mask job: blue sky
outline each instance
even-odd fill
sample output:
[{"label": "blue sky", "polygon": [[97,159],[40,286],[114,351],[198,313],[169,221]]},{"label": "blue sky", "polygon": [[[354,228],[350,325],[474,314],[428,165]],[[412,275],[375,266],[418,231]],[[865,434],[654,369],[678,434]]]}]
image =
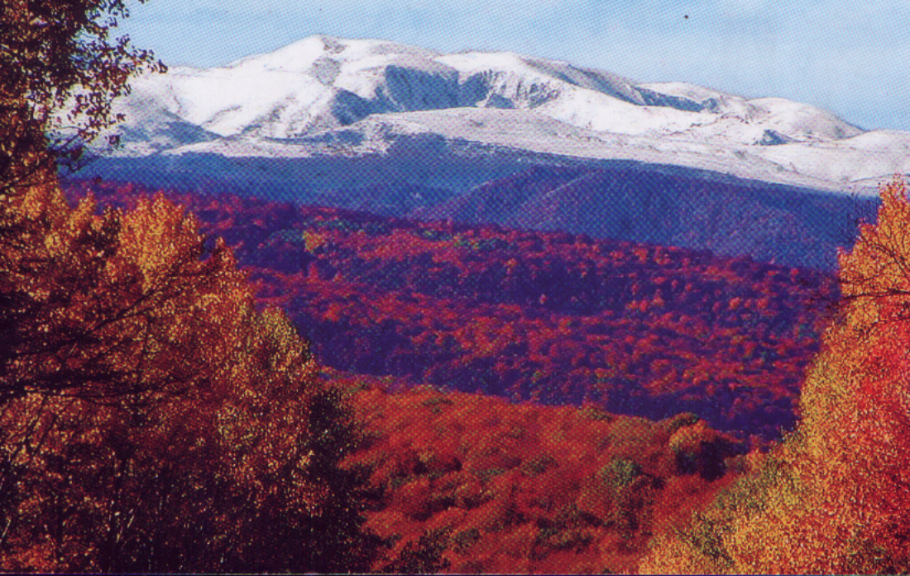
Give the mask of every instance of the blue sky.
[{"label": "blue sky", "polygon": [[513,51],[603,69],[641,81],[686,81],[750,97],[779,96],[814,104],[864,128],[910,129],[910,2],[901,0],[150,0],[144,4],[131,0],[132,16],[121,25],[138,47],[151,48],[167,65],[220,65],[250,54],[267,52],[315,33],[350,38],[379,38],[448,52],[468,49]]}]

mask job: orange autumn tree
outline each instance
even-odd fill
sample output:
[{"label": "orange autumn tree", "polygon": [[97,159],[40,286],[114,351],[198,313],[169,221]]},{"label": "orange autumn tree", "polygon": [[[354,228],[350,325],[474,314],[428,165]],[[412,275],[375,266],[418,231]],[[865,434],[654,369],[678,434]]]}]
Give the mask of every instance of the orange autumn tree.
[{"label": "orange autumn tree", "polygon": [[131,47],[128,37],[113,38],[113,29],[129,12],[124,0],[5,0],[0,6],[0,276],[0,571],[132,572],[319,571],[364,570],[374,542],[361,531],[358,476],[337,466],[357,438],[340,391],[319,382],[309,349],[281,312],[256,310],[247,280],[222,242],[209,248],[194,219],[164,199],[143,202],[131,213],[109,210],[98,216],[91,197],[71,208],[57,185],[57,168],[79,167],[85,147],[119,119],[112,100],[128,91],[128,77],[142,69],[163,71],[150,52]]},{"label": "orange autumn tree", "polygon": [[319,382],[308,345],[278,310],[257,311],[244,273],[238,270],[231,251],[219,241],[208,251],[194,219],[165,199],[143,200],[132,213],[109,210],[98,217],[91,197],[70,209],[57,186],[48,184],[29,188],[4,213],[12,231],[0,246],[0,297],[3,301],[0,355],[0,570],[133,572],[142,571],[333,571],[366,569],[374,541],[363,533],[357,473],[341,471],[336,464],[354,445],[356,435],[340,392]]},{"label": "orange autumn tree", "polygon": [[910,571],[910,203],[904,181],[897,179],[882,187],[877,224],[864,224],[853,250],[840,254],[841,307],[824,335],[824,346],[808,375],[801,396],[802,419],[795,434],[768,456],[753,455],[755,472],[718,500],[685,530],[661,542],[641,567],[644,572],[858,573],[894,573]]}]

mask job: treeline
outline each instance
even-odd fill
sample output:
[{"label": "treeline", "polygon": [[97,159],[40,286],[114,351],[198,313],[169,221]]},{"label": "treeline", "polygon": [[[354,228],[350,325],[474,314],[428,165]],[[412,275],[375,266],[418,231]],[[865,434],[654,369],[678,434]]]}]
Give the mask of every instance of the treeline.
[{"label": "treeline", "polygon": [[[260,285],[260,296],[284,309],[313,342],[320,361],[339,370],[372,375],[391,375],[460,391],[479,392],[555,404],[596,402],[610,411],[660,419],[685,411],[696,413],[721,429],[773,439],[795,422],[795,399],[827,309],[838,294],[832,278],[819,272],[760,263],[747,258],[720,258],[706,252],[586,238],[582,236],[436,223],[418,223],[332,209],[200,194],[174,194],[202,217],[205,231],[225,238]],[[108,183],[96,188],[103,202],[127,205],[141,188]]]}]

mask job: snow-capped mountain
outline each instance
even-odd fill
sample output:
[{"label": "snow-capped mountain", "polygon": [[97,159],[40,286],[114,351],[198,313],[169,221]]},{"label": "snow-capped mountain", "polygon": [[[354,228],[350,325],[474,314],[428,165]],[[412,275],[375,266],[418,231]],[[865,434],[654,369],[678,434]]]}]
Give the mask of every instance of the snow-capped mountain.
[{"label": "snow-capped mountain", "polygon": [[910,169],[907,151],[910,134],[884,131],[866,132],[817,107],[778,98],[749,99],[685,83],[641,83],[606,72],[512,53],[469,52],[449,54],[382,41],[339,39],[315,35],[268,54],[249,57],[215,69],[173,68],[168,74],[145,76],[134,81],[132,93],[117,104],[128,120],[117,128],[123,143],[121,156],[177,155],[203,153],[225,156],[302,158],[320,155],[384,154],[403,139],[430,136],[485,147],[598,159],[618,158],[712,170],[742,177],[829,190],[853,189]]}]

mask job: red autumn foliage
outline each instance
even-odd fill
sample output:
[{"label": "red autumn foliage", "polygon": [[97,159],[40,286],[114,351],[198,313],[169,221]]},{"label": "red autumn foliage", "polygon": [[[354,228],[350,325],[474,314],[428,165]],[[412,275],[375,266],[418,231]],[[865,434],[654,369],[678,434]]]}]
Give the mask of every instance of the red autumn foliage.
[{"label": "red autumn foliage", "polygon": [[[437,222],[419,223],[330,209],[228,196],[175,194],[201,218],[207,233],[224,237],[259,283],[261,300],[282,306],[311,339],[320,362],[337,369],[372,375],[389,375],[463,391],[493,394],[554,404],[595,402],[611,411],[659,419],[683,411],[695,412],[721,429],[772,438],[795,422],[795,401],[807,362],[817,349],[817,335],[826,302],[836,299],[833,279],[816,271],[786,268],[742,258],[721,258],[705,252],[588,238],[567,234],[507,230],[494,226],[474,227]],[[128,205],[142,190],[132,185],[103,184],[95,192],[103,201]]]},{"label": "red autumn foliage", "polygon": [[639,418],[612,415],[593,407],[556,407],[514,403],[487,396],[442,391],[428,386],[390,393],[384,380],[329,371],[323,376],[347,389],[359,390],[352,397],[356,413],[364,428],[366,444],[344,462],[346,466],[367,468],[376,499],[368,511],[366,526],[393,544],[373,567],[374,571],[397,567],[396,560],[407,550],[435,554],[436,565],[453,572],[594,573],[631,570],[646,552],[653,535],[670,532],[738,476],[734,472],[714,480],[711,471],[737,450],[730,439],[705,427],[703,421],[685,414],[656,423]]},{"label": "red autumn foliage", "polygon": [[638,569],[654,573],[901,574],[910,570],[910,428],[908,392],[910,325],[910,241],[910,202],[904,182],[899,178],[880,187],[881,202],[875,223],[865,223],[853,248],[840,254],[838,278],[843,295],[835,317],[826,328],[821,351],[814,360],[801,392],[802,417],[795,432],[766,454],[755,457],[753,469],[673,535],[659,538]]}]

